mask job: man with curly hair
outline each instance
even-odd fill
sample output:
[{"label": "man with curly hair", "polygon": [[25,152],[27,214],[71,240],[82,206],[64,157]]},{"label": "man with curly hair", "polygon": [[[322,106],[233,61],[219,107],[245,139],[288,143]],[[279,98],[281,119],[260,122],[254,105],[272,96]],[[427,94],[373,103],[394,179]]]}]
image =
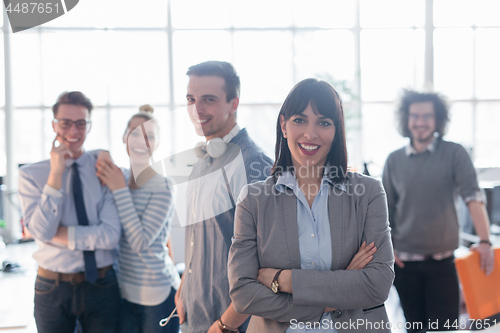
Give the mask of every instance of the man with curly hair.
[{"label": "man with curly hair", "polygon": [[459,318],[459,284],[454,262],[453,251],[459,246],[459,227],[455,203],[458,194],[462,197],[467,205],[480,242],[471,248],[481,255],[481,268],[489,275],[494,268],[493,253],[489,239],[489,221],[473,164],[468,153],[461,145],[443,140],[449,120],[449,108],[444,97],[435,93],[423,93],[404,89],[397,114],[400,134],[410,139],[408,145],[391,153],[387,159],[383,174],[383,183],[387,194],[389,213],[395,256],[395,284],[407,322],[419,322],[423,324],[423,332],[430,329],[429,323],[438,323],[438,330],[445,330],[444,325],[448,323],[449,327]]}]

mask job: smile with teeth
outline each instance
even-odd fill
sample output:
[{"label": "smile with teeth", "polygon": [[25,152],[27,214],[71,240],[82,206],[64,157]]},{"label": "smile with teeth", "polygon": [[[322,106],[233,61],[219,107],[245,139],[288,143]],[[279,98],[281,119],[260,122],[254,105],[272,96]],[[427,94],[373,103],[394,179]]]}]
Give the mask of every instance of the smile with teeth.
[{"label": "smile with teeth", "polygon": [[305,150],[308,151],[312,151],[317,149],[321,146],[315,145],[307,145],[299,143],[299,146]]},{"label": "smile with teeth", "polygon": [[196,119],[196,122],[200,124],[203,124],[209,121],[211,119]]},{"label": "smile with teeth", "polygon": [[73,143],[77,142],[81,139],[73,138],[66,138],[65,137],[66,141]]},{"label": "smile with teeth", "polygon": [[148,153],[149,152],[145,149],[137,148],[132,148],[133,151],[137,153],[142,154]]}]

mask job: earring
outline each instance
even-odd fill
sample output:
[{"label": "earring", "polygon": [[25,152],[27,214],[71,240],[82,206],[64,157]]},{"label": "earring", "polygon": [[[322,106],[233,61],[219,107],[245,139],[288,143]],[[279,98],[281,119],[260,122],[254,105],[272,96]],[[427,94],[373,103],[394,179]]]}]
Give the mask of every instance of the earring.
[{"label": "earring", "polygon": [[284,132],[283,135],[284,138],[286,138],[286,132]]}]

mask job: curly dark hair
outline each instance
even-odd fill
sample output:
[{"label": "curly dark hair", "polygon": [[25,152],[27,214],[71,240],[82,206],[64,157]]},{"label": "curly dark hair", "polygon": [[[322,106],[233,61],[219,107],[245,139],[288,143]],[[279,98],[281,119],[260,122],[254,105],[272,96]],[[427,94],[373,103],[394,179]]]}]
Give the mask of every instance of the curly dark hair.
[{"label": "curly dark hair", "polygon": [[402,92],[399,105],[396,111],[396,115],[398,122],[398,131],[402,136],[411,138],[411,133],[408,128],[409,114],[409,108],[411,104],[423,102],[433,102],[436,122],[436,128],[435,130],[441,138],[446,132],[447,126],[449,122],[449,104],[446,97],[438,93],[428,93],[413,91],[415,90],[404,89]]}]

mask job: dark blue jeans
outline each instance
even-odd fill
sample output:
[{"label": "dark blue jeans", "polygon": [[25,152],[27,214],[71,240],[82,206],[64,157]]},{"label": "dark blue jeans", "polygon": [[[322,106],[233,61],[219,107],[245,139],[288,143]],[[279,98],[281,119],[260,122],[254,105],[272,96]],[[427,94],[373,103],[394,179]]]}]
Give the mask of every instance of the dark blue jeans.
[{"label": "dark blue jeans", "polygon": [[35,284],[34,312],[38,333],[74,333],[77,315],[84,333],[116,333],[118,328],[119,293],[116,276],[113,269],[109,269],[104,277],[99,279],[93,284],[86,282],[75,284],[68,282],[60,282],[57,286],[56,281],[37,276]]},{"label": "dark blue jeans", "polygon": [[119,326],[120,328],[119,333],[167,333],[179,333],[179,321],[178,317],[173,317],[165,327],[161,327],[159,323],[161,319],[168,317],[175,307],[175,301],[174,301],[176,290],[172,288],[168,298],[161,304],[154,306],[145,306],[133,303],[123,299],[121,301]]}]

